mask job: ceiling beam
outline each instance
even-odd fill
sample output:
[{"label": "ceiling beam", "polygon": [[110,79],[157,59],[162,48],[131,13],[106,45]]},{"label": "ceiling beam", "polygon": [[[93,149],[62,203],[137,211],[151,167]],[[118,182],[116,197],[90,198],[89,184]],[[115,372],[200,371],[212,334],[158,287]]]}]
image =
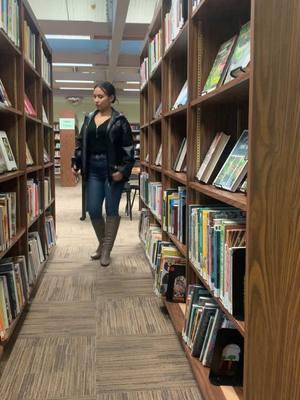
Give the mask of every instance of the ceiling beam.
[{"label": "ceiling beam", "polygon": [[109,60],[109,64],[107,76],[107,80],[112,81],[114,80],[115,71],[118,62],[120,47],[123,36],[129,4],[131,0],[115,0],[115,4],[112,25],[112,38],[110,48]]}]

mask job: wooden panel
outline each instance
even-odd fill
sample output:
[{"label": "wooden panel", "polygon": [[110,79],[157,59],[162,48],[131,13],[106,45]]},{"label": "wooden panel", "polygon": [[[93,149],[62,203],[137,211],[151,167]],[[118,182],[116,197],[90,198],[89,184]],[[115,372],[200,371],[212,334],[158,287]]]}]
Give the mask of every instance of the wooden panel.
[{"label": "wooden panel", "polygon": [[280,2],[273,0],[254,1],[252,30],[253,38],[253,79],[250,89],[252,112],[250,122],[250,154],[248,232],[248,270],[246,299],[247,317],[245,376],[246,400],[265,400],[300,399],[299,363],[300,357],[300,293],[299,289],[300,271],[299,245],[300,241],[300,210],[299,206],[300,192],[299,180],[300,172],[300,150],[299,137],[300,115],[299,90],[300,80],[299,70],[300,56],[300,3],[296,0]]}]

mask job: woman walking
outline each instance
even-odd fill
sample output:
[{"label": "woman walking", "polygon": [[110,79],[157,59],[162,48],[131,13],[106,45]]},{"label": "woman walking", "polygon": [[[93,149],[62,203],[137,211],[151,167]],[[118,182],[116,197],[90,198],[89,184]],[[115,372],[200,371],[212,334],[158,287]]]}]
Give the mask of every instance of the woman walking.
[{"label": "woman walking", "polygon": [[[115,87],[109,82],[100,82],[94,87],[93,98],[97,109],[86,116],[77,141],[72,167],[73,173],[77,176],[80,172],[86,181],[86,191],[87,209],[99,243],[98,247],[92,259],[100,259],[101,266],[108,266],[110,262],[110,256],[118,230],[120,222],[119,205],[124,184],[129,179],[134,162],[134,147],[130,125],[124,115],[115,110],[112,106],[116,99]],[[106,222],[102,214],[102,210],[105,198]]]}]

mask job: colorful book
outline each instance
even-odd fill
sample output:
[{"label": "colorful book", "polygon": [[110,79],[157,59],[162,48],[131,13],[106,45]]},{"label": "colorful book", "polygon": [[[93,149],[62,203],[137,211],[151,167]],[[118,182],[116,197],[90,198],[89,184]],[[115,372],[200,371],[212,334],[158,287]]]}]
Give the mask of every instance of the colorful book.
[{"label": "colorful book", "polygon": [[212,68],[210,72],[201,94],[203,95],[215,89],[220,85],[221,85],[227,72],[230,60],[230,56],[231,56],[235,41],[236,41],[236,35],[221,45],[218,52]]},{"label": "colorful book", "polygon": [[213,183],[214,186],[234,192],[235,192],[244,178],[247,172],[248,154],[248,131],[244,130],[242,134],[224,164],[222,168],[215,179]]}]

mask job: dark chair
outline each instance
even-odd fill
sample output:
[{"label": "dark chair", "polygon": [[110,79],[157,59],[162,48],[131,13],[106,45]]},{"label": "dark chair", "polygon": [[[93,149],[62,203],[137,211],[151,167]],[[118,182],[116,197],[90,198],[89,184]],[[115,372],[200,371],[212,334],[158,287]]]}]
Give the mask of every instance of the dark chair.
[{"label": "dark chair", "polygon": [[[137,192],[139,192],[139,175],[133,174],[130,177],[129,181],[125,183],[123,190],[124,193],[126,193],[126,205],[125,209],[126,215],[130,217],[130,220],[132,220],[132,210]],[[134,191],[133,196],[131,199],[131,195],[132,191]]]}]

